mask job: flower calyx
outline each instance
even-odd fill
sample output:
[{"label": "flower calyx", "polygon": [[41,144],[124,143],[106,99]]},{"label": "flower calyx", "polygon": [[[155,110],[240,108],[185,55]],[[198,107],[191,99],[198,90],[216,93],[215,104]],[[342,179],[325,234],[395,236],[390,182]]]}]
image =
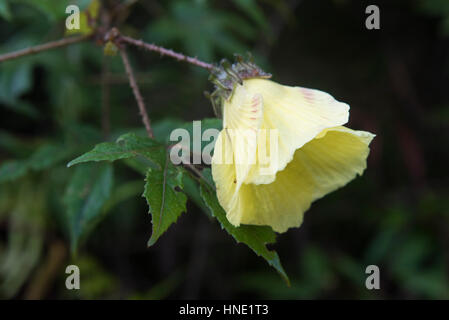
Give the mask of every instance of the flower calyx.
[{"label": "flower calyx", "polygon": [[218,65],[215,65],[213,69],[211,69],[209,79],[214,85],[214,89],[213,93],[205,92],[206,97],[210,99],[217,117],[221,117],[220,107],[224,99],[227,100],[231,97],[235,87],[237,84],[242,85],[243,80],[255,78],[262,78],[266,79],[271,78],[272,75],[264,71],[254,63],[252,56],[248,54],[249,57],[246,61],[241,55],[235,54],[235,61],[232,65],[227,59],[222,59]]}]

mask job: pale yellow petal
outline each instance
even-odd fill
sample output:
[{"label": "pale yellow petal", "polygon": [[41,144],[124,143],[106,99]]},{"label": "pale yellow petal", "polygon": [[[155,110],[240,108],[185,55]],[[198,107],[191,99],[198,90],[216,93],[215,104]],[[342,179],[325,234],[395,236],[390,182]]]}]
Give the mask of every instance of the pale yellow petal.
[{"label": "pale yellow petal", "polygon": [[234,90],[230,99],[224,102],[223,111],[223,128],[232,129],[256,129],[260,128],[263,117],[263,110],[262,95],[257,91],[251,92],[241,85],[237,85]]},{"label": "pale yellow petal", "polygon": [[232,167],[218,169],[213,167],[215,180],[218,187],[217,194],[221,205],[225,208],[229,221],[236,226],[242,224],[268,225],[278,232],[285,232],[288,228],[300,226],[304,213],[310,206],[313,201],[346,184],[364,171],[369,150],[368,146],[374,135],[363,131],[356,131],[343,127],[335,127],[323,131],[318,138],[309,142],[295,152],[293,160],[287,165],[285,169],[277,173],[275,181],[269,184],[244,184],[238,189],[229,186],[232,178]]},{"label": "pale yellow petal", "polygon": [[357,176],[357,174],[361,175],[366,168],[366,162],[369,152],[369,145],[375,135],[368,132],[352,130],[346,127],[338,126],[340,127],[330,128],[325,130],[315,139],[306,144],[295,154],[295,158],[305,166],[309,175],[313,178],[315,187],[313,199],[317,199],[343,186]]},{"label": "pale yellow petal", "polygon": [[228,214],[228,220],[236,221],[240,221],[240,217],[235,217],[235,214],[239,214],[236,210],[230,213],[231,203],[237,193],[236,174],[235,166],[233,162],[233,152],[230,144],[225,142],[227,138],[224,130],[222,130],[217,138],[212,159],[212,175],[216,186],[217,196],[219,202],[223,208]]},{"label": "pale yellow petal", "polygon": [[229,210],[228,215],[235,217],[241,217],[239,221],[230,221],[235,225],[246,224],[271,226],[275,232],[284,232],[291,227],[299,227],[303,219],[303,214],[311,205],[314,189],[313,181],[308,175],[304,166],[299,162],[292,160],[283,171],[278,172],[276,179],[273,183],[267,184],[245,184],[240,187],[238,199]]},{"label": "pale yellow petal", "polygon": [[[287,164],[291,161],[296,150],[313,139],[321,132],[325,129],[345,124],[348,120],[349,114],[349,106],[336,100],[330,95],[322,91],[297,87],[284,86],[269,80],[263,79],[253,79],[249,80],[245,80],[243,85],[248,92],[261,93],[263,100],[263,121],[261,127],[263,129],[277,129],[278,137],[278,148],[275,166],[274,174],[260,174],[260,168],[253,168],[250,174],[245,181],[246,183],[264,184],[273,182],[275,178],[275,172],[284,169]],[[258,138],[259,147],[263,142],[261,134]],[[269,150],[269,146],[265,149]]]},{"label": "pale yellow petal", "polygon": [[263,100],[261,94],[250,92],[243,86],[237,85],[234,90],[232,97],[225,102],[223,112],[224,116],[223,123],[225,137],[223,137],[222,143],[228,143],[231,145],[236,173],[237,186],[241,185],[246,178],[252,166],[256,163],[257,145],[257,133],[261,126],[263,118]]}]

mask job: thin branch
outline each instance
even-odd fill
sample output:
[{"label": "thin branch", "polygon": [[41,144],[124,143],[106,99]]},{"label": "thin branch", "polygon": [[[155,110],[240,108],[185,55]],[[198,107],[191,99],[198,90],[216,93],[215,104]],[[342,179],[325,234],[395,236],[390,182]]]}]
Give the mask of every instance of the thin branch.
[{"label": "thin branch", "polygon": [[65,38],[55,41],[46,43],[44,44],[35,46],[13,52],[0,55],[0,63],[4,61],[21,57],[26,55],[30,55],[35,54],[40,52],[57,48],[65,46],[86,40],[92,36],[90,35],[86,35],[82,36]]},{"label": "thin branch", "polygon": [[117,37],[119,41],[122,41],[135,46],[143,48],[150,51],[154,51],[159,53],[164,56],[168,56],[173,58],[179,61],[185,61],[191,64],[210,70],[214,68],[214,65],[201,61],[196,58],[190,57],[180,53],[175,52],[172,50],[168,49],[152,44],[143,42],[142,40],[138,40],[125,36],[121,35]]},{"label": "thin branch", "polygon": [[151,127],[149,118],[147,114],[144,102],[136,82],[131,65],[130,64],[128,56],[124,48],[119,47],[120,52],[126,71],[127,75],[129,79],[130,86],[132,89],[139,108],[140,113],[147,132],[150,138],[153,138],[153,132]]}]

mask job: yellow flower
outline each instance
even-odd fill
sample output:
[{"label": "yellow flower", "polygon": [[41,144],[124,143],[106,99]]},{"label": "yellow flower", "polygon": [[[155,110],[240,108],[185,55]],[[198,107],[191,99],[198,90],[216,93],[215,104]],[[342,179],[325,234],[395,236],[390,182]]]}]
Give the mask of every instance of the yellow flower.
[{"label": "yellow flower", "polygon": [[[217,198],[227,214],[227,218],[235,227],[241,224],[262,225],[269,225],[277,232],[285,232],[288,228],[300,226],[305,212],[313,201],[343,186],[365,171],[370,142],[375,135],[364,131],[355,131],[343,126],[349,119],[349,105],[336,101],[333,97],[323,91],[281,85],[266,79],[254,78],[235,83],[231,94],[223,102],[223,129],[218,136],[212,161],[212,173],[217,189]],[[268,162],[261,158],[263,154],[267,155]]]}]

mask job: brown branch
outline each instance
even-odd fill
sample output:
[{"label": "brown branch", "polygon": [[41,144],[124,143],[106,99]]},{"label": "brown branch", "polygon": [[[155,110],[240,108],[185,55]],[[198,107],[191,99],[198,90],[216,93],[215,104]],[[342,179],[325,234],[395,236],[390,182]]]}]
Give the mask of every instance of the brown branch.
[{"label": "brown branch", "polygon": [[92,36],[90,35],[86,35],[82,36],[65,38],[55,41],[46,43],[44,44],[35,46],[13,52],[0,55],[0,63],[4,61],[21,57],[26,55],[30,55],[35,54],[40,52],[57,48],[65,46],[86,40]]},{"label": "brown branch", "polygon": [[136,82],[127,54],[124,48],[119,47],[120,52],[127,75],[129,79],[130,86],[132,89],[139,108],[140,113],[147,132],[150,138],[153,138],[153,132],[151,127],[149,118],[147,114],[144,102],[139,89]]},{"label": "brown branch", "polygon": [[159,53],[164,56],[168,56],[173,58],[179,61],[185,61],[191,64],[210,70],[214,68],[212,64],[201,61],[196,58],[190,57],[180,53],[175,52],[172,50],[168,49],[152,44],[143,42],[142,40],[137,40],[126,36],[120,35],[117,40],[139,47],[143,48],[150,51],[154,51]]}]

